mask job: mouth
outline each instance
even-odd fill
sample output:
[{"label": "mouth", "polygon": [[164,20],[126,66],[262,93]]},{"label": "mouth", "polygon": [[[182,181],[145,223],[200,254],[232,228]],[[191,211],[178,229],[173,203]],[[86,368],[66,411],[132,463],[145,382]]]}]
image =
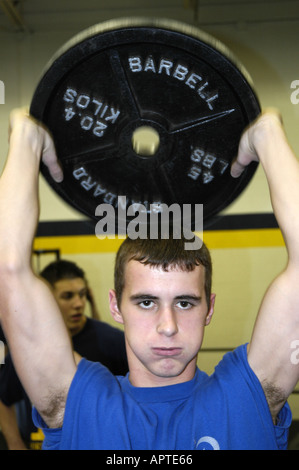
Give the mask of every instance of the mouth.
[{"label": "mouth", "polygon": [[181,354],[182,350],[182,348],[174,347],[170,348],[164,347],[155,347],[151,349],[155,355],[162,357],[173,357],[178,356]]},{"label": "mouth", "polygon": [[77,322],[81,320],[82,316],[82,314],[75,314],[71,316],[71,321],[73,322]]}]

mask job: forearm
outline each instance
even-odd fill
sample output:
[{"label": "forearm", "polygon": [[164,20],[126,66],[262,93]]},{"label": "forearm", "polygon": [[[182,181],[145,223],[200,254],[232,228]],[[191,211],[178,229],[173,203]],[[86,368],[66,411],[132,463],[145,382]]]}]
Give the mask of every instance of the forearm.
[{"label": "forearm", "polygon": [[259,117],[256,122],[251,125],[243,135],[240,142],[239,151],[236,161],[232,164],[231,175],[237,178],[251,161],[260,161],[265,173],[268,182],[272,205],[277,220],[284,237],[288,252],[290,261],[296,260],[297,265],[299,262],[299,245],[297,241],[297,235],[299,227],[299,163],[288,142],[284,131],[279,113],[274,110],[268,110]]},{"label": "forearm", "polygon": [[61,169],[58,163],[53,142],[50,136],[46,130],[21,110],[16,110],[11,113],[10,121],[11,127],[9,152],[7,162],[0,180],[0,212],[1,216],[0,235],[0,269],[14,269],[29,265],[31,257],[32,245],[39,214],[38,183],[40,162],[41,158],[48,167],[51,175],[57,182],[62,181],[63,177]]},{"label": "forearm", "polygon": [[20,434],[18,426],[17,421],[15,410],[13,406],[9,407],[5,405],[0,401],[0,425],[1,429],[9,450],[26,450],[26,446]]},{"label": "forearm", "polygon": [[299,163],[288,143],[284,131],[278,122],[272,121],[267,123],[268,124],[264,132],[260,137],[256,139],[255,147],[267,178],[274,213],[284,237],[285,241],[290,257],[295,257],[299,259],[298,233],[299,227]]},{"label": "forearm", "polygon": [[38,192],[39,156],[34,154],[25,136],[22,135],[12,135],[8,159],[3,174],[0,179],[0,211],[1,217],[0,236],[1,240],[0,251],[1,266],[10,268],[23,265],[25,263],[29,266],[32,249],[32,245],[39,213]]}]

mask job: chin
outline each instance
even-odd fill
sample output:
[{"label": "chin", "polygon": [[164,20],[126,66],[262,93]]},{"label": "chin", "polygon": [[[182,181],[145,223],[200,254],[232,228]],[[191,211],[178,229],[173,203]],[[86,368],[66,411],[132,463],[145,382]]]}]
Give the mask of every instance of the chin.
[{"label": "chin", "polygon": [[193,376],[195,372],[195,366],[193,367],[190,362],[186,364],[178,364],[171,360],[165,360],[165,362],[157,367],[153,367],[152,372],[155,375],[160,378],[171,379],[175,378],[185,380],[185,376],[188,375],[189,377],[189,371],[193,370]]}]

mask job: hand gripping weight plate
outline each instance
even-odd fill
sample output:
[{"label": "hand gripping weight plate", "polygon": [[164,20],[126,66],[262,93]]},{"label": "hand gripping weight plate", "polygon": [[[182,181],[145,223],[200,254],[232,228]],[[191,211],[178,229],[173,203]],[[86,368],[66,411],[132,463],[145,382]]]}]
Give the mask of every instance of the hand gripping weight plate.
[{"label": "hand gripping weight plate", "polygon": [[50,61],[33,96],[30,111],[33,116],[44,123],[52,133],[58,156],[63,166],[65,178],[61,184],[55,184],[42,164],[41,170],[47,181],[62,198],[85,215],[96,220],[96,207],[101,204],[112,204],[117,215],[120,199],[126,206],[145,207],[148,213],[159,208],[160,204],[203,204],[205,222],[229,205],[245,188],[255,172],[257,164],[253,162],[238,180],[230,177],[230,164],[237,153],[240,137],[244,129],[260,112],[260,106],[247,72],[223,44],[193,26],[167,20],[135,18],[111,21],[89,28],[69,41]]}]

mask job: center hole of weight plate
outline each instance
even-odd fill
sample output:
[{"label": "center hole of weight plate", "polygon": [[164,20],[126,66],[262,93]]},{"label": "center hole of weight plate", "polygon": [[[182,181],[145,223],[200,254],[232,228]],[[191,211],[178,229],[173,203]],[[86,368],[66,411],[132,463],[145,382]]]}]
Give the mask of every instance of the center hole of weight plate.
[{"label": "center hole of weight plate", "polygon": [[134,131],[132,137],[132,145],[135,152],[137,155],[145,157],[150,157],[155,155],[159,147],[160,143],[160,137],[158,132],[153,128],[149,126],[141,126]]}]

